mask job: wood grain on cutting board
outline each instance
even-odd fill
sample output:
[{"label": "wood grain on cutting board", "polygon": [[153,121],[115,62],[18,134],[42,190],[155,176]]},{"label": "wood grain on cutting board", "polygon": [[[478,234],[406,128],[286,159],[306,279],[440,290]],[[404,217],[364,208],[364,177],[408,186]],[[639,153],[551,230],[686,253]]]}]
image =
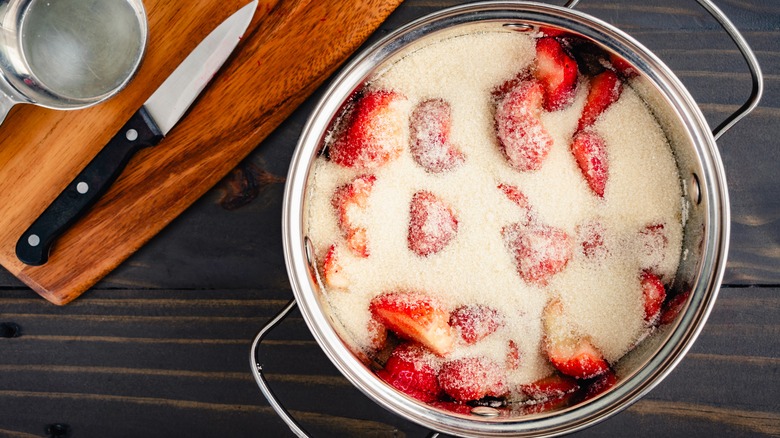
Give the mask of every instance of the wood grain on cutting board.
[{"label": "wood grain on cutting board", "polygon": [[188,54],[216,26],[247,2],[243,0],[212,0],[195,2],[147,0],[145,4],[149,22],[149,43],[143,64],[128,88],[109,101],[88,109],[66,112],[49,110],[28,105],[16,106],[0,128],[0,222],[0,264],[54,304],[66,304],[85,291],[157,233],[239,163],[368,37],[401,0],[367,0],[347,2],[292,0],[261,0],[254,20],[234,53],[184,118],[158,146],[139,152],[98,204],[56,241],[47,264],[36,267],[24,265],[15,256],[15,245],[20,235],[94,156]]}]

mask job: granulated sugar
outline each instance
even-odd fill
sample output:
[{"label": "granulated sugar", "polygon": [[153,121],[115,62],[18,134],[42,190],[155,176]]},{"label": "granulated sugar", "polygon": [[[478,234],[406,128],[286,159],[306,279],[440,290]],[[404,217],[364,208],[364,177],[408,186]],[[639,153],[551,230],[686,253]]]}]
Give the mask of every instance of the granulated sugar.
[{"label": "granulated sugar", "polygon": [[[371,298],[384,292],[408,290],[419,291],[441,300],[447,313],[462,305],[482,304],[501,311],[504,324],[494,333],[471,346],[461,341],[448,359],[482,355],[504,365],[510,339],[519,347],[520,368],[509,371],[509,384],[527,383],[553,372],[542,350],[543,332],[540,317],[547,301],[558,296],[578,332],[588,337],[610,363],[622,357],[646,331],[639,275],[649,262],[657,275],[669,281],[677,269],[682,239],[680,183],[674,159],[660,127],[636,93],[627,83],[620,98],[591,127],[604,139],[609,159],[609,177],[603,199],[595,196],[586,183],[569,147],[587,96],[587,81],[581,78],[573,105],[559,112],[542,112],[541,121],[553,139],[553,146],[539,171],[521,172],[511,167],[499,148],[494,125],[495,99],[490,92],[531,66],[535,54],[533,37],[515,32],[491,32],[448,39],[414,52],[371,80],[367,86],[376,90],[391,90],[407,97],[410,110],[426,99],[443,99],[451,106],[451,141],[463,153],[464,160],[449,170],[431,174],[414,161],[407,144],[399,157],[376,169],[348,169],[319,156],[314,163],[308,189],[306,227],[319,261],[334,243],[340,252],[344,273],[350,283],[348,290],[327,290],[325,294],[345,329],[354,337],[355,348],[368,348],[372,343],[366,327],[371,317],[368,308]],[[510,224],[523,223],[525,211],[497,187],[501,184],[516,186],[526,197],[537,222],[564,230],[573,241],[573,255],[564,269],[543,285],[522,280],[501,231]],[[430,192],[451,208],[458,221],[457,234],[440,252],[418,257],[407,245],[411,198],[419,191]],[[360,257],[347,250],[331,200],[336,189],[367,172],[376,176],[362,220],[366,230],[370,257]],[[604,232],[599,256],[584,255],[580,227],[593,225]],[[667,240],[645,256],[649,239],[641,239],[642,230],[654,224],[662,224]]]}]

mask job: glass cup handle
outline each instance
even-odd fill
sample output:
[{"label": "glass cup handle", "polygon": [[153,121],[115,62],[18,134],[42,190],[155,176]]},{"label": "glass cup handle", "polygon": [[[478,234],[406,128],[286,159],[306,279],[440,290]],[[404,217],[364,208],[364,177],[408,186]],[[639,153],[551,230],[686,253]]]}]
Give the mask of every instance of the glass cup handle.
[{"label": "glass cup handle", "polygon": [[[739,31],[725,14],[710,0],[696,0],[726,31],[737,46],[740,52],[747,63],[751,75],[752,85],[752,89],[749,97],[745,103],[716,127],[713,131],[715,141],[744,117],[757,107],[763,93],[764,85],[763,75],[757,59],[752,49]],[[569,0],[564,6],[568,8],[573,8],[578,4],[580,0]]]}]

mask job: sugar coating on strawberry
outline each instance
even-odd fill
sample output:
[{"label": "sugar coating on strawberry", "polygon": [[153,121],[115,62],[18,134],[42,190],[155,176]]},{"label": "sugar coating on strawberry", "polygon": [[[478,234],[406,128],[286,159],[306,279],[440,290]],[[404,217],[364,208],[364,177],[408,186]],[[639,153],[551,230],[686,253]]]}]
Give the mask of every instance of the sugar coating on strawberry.
[{"label": "sugar coating on strawberry", "polygon": [[590,88],[583,111],[578,123],[578,131],[582,130],[592,125],[605,110],[613,103],[618,100],[622,92],[622,83],[619,77],[612,70],[606,70],[591,79],[590,84]]},{"label": "sugar coating on strawberry", "polygon": [[520,368],[521,362],[521,354],[518,345],[515,341],[510,339],[507,344],[506,365],[507,370],[515,370]]},{"label": "sugar coating on strawberry", "polygon": [[414,194],[410,203],[410,220],[407,239],[409,249],[419,256],[428,256],[439,252],[447,246],[456,235],[458,230],[458,220],[451,207],[434,194],[427,191],[419,191]]},{"label": "sugar coating on strawberry", "polygon": [[331,160],[344,167],[370,169],[379,167],[398,157],[405,146],[406,128],[408,121],[408,111],[405,97],[399,93],[385,90],[368,91],[357,99],[348,115],[342,132],[338,133],[335,141],[330,145],[328,153]]},{"label": "sugar coating on strawberry", "polygon": [[666,295],[665,287],[659,277],[649,271],[643,271],[640,280],[644,304],[644,320],[651,323],[658,320]]},{"label": "sugar coating on strawberry", "polygon": [[577,241],[579,242],[582,253],[586,258],[594,260],[601,260],[605,258],[609,252],[604,241],[604,237],[606,234],[606,229],[602,222],[597,219],[593,219],[576,226]]},{"label": "sugar coating on strawberry", "polygon": [[448,323],[449,313],[445,311],[440,303],[425,294],[417,292],[389,292],[376,296],[371,300],[369,309],[374,318],[401,338],[420,343],[438,355],[443,356],[451,352],[454,344],[454,337],[451,328]]},{"label": "sugar coating on strawberry", "polygon": [[449,324],[457,330],[463,340],[468,344],[473,344],[495,332],[504,324],[504,317],[499,311],[491,307],[481,304],[465,305],[457,308],[450,314]]},{"label": "sugar coating on strawberry", "polygon": [[536,401],[546,401],[560,398],[577,391],[580,387],[579,383],[571,377],[556,373],[551,375],[527,384],[520,385],[518,392],[528,399]]},{"label": "sugar coating on strawberry", "polygon": [[669,237],[664,223],[651,223],[639,230],[637,237],[637,247],[636,252],[642,267],[647,270],[657,269],[664,261],[664,256],[669,245]]},{"label": "sugar coating on strawberry", "polygon": [[608,178],[609,170],[609,165],[606,144],[602,137],[592,130],[584,130],[579,132],[575,135],[571,145],[571,151],[590,189],[598,196],[603,199]]},{"label": "sugar coating on strawberry", "polygon": [[339,226],[343,233],[349,249],[359,256],[368,258],[369,254],[365,226],[361,224],[361,216],[367,208],[369,197],[376,179],[375,175],[361,175],[349,183],[337,188],[331,200],[332,205],[336,211]]},{"label": "sugar coating on strawberry", "polygon": [[495,115],[495,122],[499,143],[502,151],[511,166],[520,171],[532,171],[540,169],[552,146],[553,139],[543,125],[540,119],[544,90],[540,82],[532,80],[522,82],[514,88],[510,90],[498,104]]},{"label": "sugar coating on strawberry", "polygon": [[445,362],[442,366],[438,378],[441,388],[454,400],[463,402],[477,400],[488,396],[495,397],[501,397],[508,392],[505,371],[502,367],[486,357],[468,357]]},{"label": "sugar coating on strawberry", "polygon": [[557,299],[552,301],[545,307],[542,318],[545,338],[543,348],[553,366],[563,374],[580,379],[589,379],[608,371],[609,366],[603,356],[595,347],[587,337],[577,333],[573,325],[564,311],[562,303]]},{"label": "sugar coating on strawberry", "polygon": [[545,87],[544,102],[544,109],[548,111],[556,111],[566,108],[573,102],[578,76],[578,69],[577,62],[566,53],[558,40],[550,37],[546,37],[536,40],[536,54],[535,67],[533,71],[534,77],[540,81]]},{"label": "sugar coating on strawberry", "polygon": [[430,99],[421,102],[414,109],[410,118],[410,151],[415,162],[431,173],[441,173],[455,168],[465,160],[464,154],[455,146],[451,142],[450,136],[452,121],[451,108],[449,103],[442,99]]},{"label": "sugar coating on strawberry", "polygon": [[423,347],[416,344],[404,343],[395,348],[388,359],[383,369],[376,372],[377,376],[395,388],[408,395],[423,402],[432,402],[438,400],[442,393],[438,380],[439,370],[441,366],[440,359]]},{"label": "sugar coating on strawberry", "polygon": [[516,186],[502,183],[497,186],[506,196],[506,197],[520,208],[520,223],[523,225],[529,225],[536,220],[536,215],[531,206],[527,196]]},{"label": "sugar coating on strawberry", "polygon": [[555,227],[544,225],[525,226],[515,223],[503,228],[502,235],[506,244],[514,259],[519,275],[527,282],[544,286],[552,276],[562,271],[567,265],[573,254],[573,246],[571,237],[563,230]]},{"label": "sugar coating on strawberry", "polygon": [[336,245],[331,245],[328,250],[323,260],[323,271],[325,284],[331,288],[340,289],[345,289],[349,287],[350,283],[348,275],[344,272],[340,254]]},{"label": "sugar coating on strawberry", "polygon": [[369,343],[367,346],[367,350],[371,352],[376,352],[382,350],[387,345],[387,328],[375,318],[371,317],[366,325],[366,329],[368,334]]}]

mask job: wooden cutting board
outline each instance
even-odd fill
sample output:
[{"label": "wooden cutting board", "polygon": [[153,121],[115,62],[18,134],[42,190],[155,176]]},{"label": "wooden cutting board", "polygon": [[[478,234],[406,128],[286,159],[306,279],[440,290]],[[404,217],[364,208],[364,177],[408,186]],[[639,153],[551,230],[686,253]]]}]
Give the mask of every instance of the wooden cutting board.
[{"label": "wooden cutting board", "polygon": [[73,179],[186,56],[213,29],[248,0],[144,0],[149,23],[149,42],[144,62],[130,85],[113,99],[92,108],[70,112],[49,110],[29,105],[16,106],[0,128],[0,264],[49,301],[62,305],[73,300],[122,262],[219,181],[246,156],[304,100],[368,37],[402,0],[355,0],[351,1],[291,0],[261,0],[255,17],[235,52],[185,117],[158,146],[141,151],[100,201],[58,240],[46,265],[35,267],[24,265],[15,256],[15,244],[21,234]]}]

